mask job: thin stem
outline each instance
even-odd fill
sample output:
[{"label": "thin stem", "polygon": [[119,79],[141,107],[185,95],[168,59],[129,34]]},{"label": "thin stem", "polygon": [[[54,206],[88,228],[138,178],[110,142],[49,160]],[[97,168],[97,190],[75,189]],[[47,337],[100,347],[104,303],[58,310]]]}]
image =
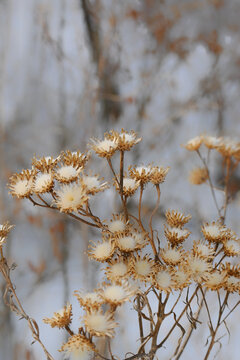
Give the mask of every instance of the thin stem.
[{"label": "thin stem", "polygon": [[202,156],[199,150],[196,150],[196,151],[202,162],[207,172],[208,178],[208,180],[210,187],[214,202],[218,212],[218,213],[220,220],[222,216],[221,217],[221,212],[218,205],[215,192],[214,189],[214,188],[210,175],[209,169],[207,164],[205,160]]},{"label": "thin stem", "polygon": [[215,339],[219,326],[220,328],[221,322],[221,318],[223,314],[229,296],[229,292],[227,292],[223,301],[222,306],[220,299],[219,294],[218,292],[218,297],[220,304],[219,314],[218,317],[217,324],[214,330],[212,328],[211,335],[211,340],[205,356],[204,359],[205,360],[207,360],[209,357],[211,351],[215,343]]},{"label": "thin stem", "polygon": [[[32,333],[34,340],[38,342],[41,346],[48,360],[54,360],[54,359],[47,350],[44,345],[40,339],[39,334],[39,329],[36,321],[28,316],[24,310],[22,305],[16,293],[15,288],[12,283],[10,276],[10,269],[5,258],[3,258],[0,262],[0,270],[6,282],[6,290],[4,298],[6,305],[13,311],[14,311],[28,322],[28,325]],[[10,299],[12,299],[12,295],[17,303],[17,307],[15,304],[11,304],[8,300],[7,302],[7,296],[6,298],[7,293],[10,293]]]},{"label": "thin stem", "polygon": [[157,348],[161,348],[163,345],[167,340],[177,325],[178,325],[179,321],[182,317],[186,311],[196,294],[199,288],[199,285],[198,285],[193,293],[191,297],[185,306],[181,313],[176,320],[174,324],[165,337],[159,344],[157,347]]},{"label": "thin stem", "polygon": [[226,217],[228,201],[229,200],[228,198],[229,182],[230,173],[231,161],[230,157],[227,157],[226,160],[226,168],[225,185],[225,198],[224,205],[223,222],[224,222]]},{"label": "thin stem", "polygon": [[160,201],[160,196],[161,194],[159,184],[156,185],[157,195],[157,201],[155,206],[150,217],[149,224],[150,231],[151,235],[150,237],[151,241],[151,245],[153,249],[154,255],[157,256],[158,256],[157,250],[154,242],[153,233],[152,222],[153,218],[159,207]]},{"label": "thin stem", "polygon": [[[59,209],[57,207],[51,206],[50,205],[46,203],[48,205],[44,205],[37,202],[29,196],[28,199],[32,202],[34,206],[38,206],[54,210],[59,211]],[[99,228],[99,225],[91,223],[79,217],[74,214],[70,213],[66,213],[67,215],[71,217],[88,225]]]},{"label": "thin stem", "polygon": [[143,346],[144,341],[143,324],[142,318],[141,311],[140,296],[138,294],[137,299],[137,305],[138,319],[139,327],[140,339],[142,347],[142,351],[146,351],[144,349],[144,344]]}]

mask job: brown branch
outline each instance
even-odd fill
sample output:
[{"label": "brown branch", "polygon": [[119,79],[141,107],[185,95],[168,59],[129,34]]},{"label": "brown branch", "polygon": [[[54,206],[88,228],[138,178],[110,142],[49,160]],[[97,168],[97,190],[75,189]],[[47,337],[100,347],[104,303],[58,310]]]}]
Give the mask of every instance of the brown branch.
[{"label": "brown branch", "polygon": [[[24,310],[22,305],[17,295],[15,290],[15,286],[13,286],[10,276],[10,268],[5,258],[4,258],[0,260],[0,271],[2,274],[6,283],[6,288],[4,298],[5,303],[10,309],[12,311],[17,313],[17,315],[26,320],[30,329],[32,333],[33,339],[39,343],[43,350],[47,358],[47,360],[54,360],[54,359],[47,350],[46,348],[40,339],[39,332],[39,328],[36,321],[28,315],[27,314]],[[14,297],[16,304],[14,304],[13,299]],[[8,296],[9,294],[9,298],[8,300]]]}]

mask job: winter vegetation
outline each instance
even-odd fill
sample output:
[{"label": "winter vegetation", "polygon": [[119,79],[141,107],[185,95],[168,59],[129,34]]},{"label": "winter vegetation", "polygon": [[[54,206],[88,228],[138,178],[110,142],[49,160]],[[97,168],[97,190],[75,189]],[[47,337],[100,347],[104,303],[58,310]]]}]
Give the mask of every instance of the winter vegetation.
[{"label": "winter vegetation", "polygon": [[237,321],[239,294],[239,142],[240,124],[239,119],[239,19],[240,5],[237,0],[185,0],[181,1],[135,0],[128,1],[100,0],[9,0],[0,2],[0,148],[1,267],[0,282],[0,360],[25,360],[74,358],[74,350],[78,359],[193,359],[225,359],[238,360],[239,325]]}]

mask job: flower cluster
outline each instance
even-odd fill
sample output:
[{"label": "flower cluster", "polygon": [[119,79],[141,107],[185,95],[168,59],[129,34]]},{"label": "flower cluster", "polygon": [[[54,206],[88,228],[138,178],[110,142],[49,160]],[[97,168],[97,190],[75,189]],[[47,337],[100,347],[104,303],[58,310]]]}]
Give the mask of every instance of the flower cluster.
[{"label": "flower cluster", "polygon": [[[156,340],[161,323],[168,315],[164,311],[169,297],[178,293],[177,303],[181,297],[182,293],[186,292],[186,314],[189,305],[188,295],[192,284],[196,284],[193,299],[200,289],[206,305],[205,295],[208,290],[222,292],[226,300],[231,293],[240,294],[240,269],[238,265],[233,265],[230,260],[240,255],[240,241],[236,233],[225,225],[226,209],[228,202],[228,184],[230,168],[226,171],[224,207],[218,209],[219,217],[216,221],[203,222],[198,240],[191,239],[191,232],[187,227],[191,217],[178,210],[166,210],[162,236],[153,228],[152,221],[160,201],[160,186],[165,180],[170,167],[150,165],[130,165],[127,172],[124,171],[124,152],[130,151],[141,140],[134,131],[124,131],[118,132],[113,130],[104,135],[104,140],[93,139],[90,145],[92,151],[101,158],[105,158],[113,175],[113,180],[106,181],[98,175],[85,169],[90,157],[90,152],[83,153],[66,151],[55,157],[33,158],[32,168],[13,175],[10,179],[9,185],[10,193],[17,198],[27,198],[35,205],[63,212],[96,229],[98,238],[89,245],[88,254],[89,259],[100,263],[104,274],[103,282],[95,289],[89,292],[75,290],[74,294],[84,313],[78,330],[75,334],[70,328],[73,316],[71,304],[67,304],[62,310],[55,312],[51,318],[45,318],[44,323],[65,330],[71,335],[59,351],[64,352],[65,358],[86,360],[98,353],[97,338],[114,338],[118,324],[116,320],[116,309],[125,303],[133,300],[140,324],[143,320],[150,321],[151,332],[145,337],[142,336],[141,350],[150,339]],[[197,151],[201,159],[200,148],[203,144],[209,150],[215,149],[226,159],[232,158],[235,162],[234,167],[240,160],[240,144],[223,137],[219,138],[202,135],[191,139],[184,147],[190,151]],[[89,199],[111,186],[119,195],[119,205],[120,211],[107,220],[93,214]],[[156,204],[151,213],[142,218],[142,195],[148,183],[152,184],[156,195]],[[214,195],[214,191],[207,164],[203,158],[204,167],[195,169],[191,173],[189,182],[200,185],[208,180]],[[153,313],[148,298],[150,292],[154,293],[159,302],[157,320],[153,319]],[[140,187],[137,211],[131,213],[128,207],[129,198],[135,195]],[[12,227],[6,223],[0,227],[0,249]],[[115,170],[111,159],[118,150],[120,154],[119,168]],[[151,349],[151,356],[157,352],[156,346]],[[147,303],[148,315],[142,311]],[[231,168],[231,161],[224,161]],[[223,304],[219,310],[222,317]]]}]

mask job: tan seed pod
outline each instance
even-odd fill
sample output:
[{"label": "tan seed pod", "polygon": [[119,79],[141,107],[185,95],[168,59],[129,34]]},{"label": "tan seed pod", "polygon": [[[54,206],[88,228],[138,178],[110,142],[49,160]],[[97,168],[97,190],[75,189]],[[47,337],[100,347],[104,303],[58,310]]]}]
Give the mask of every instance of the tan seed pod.
[{"label": "tan seed pod", "polygon": [[60,352],[64,352],[64,358],[66,359],[73,360],[77,359],[82,360],[86,360],[93,357],[95,349],[95,345],[88,339],[83,335],[79,334],[77,334],[69,337],[67,342],[63,345],[59,351]]},{"label": "tan seed pod", "polygon": [[185,215],[179,211],[177,210],[167,210],[165,214],[168,225],[174,228],[175,227],[182,229],[185,224],[188,223],[191,218],[191,215]]},{"label": "tan seed pod", "polygon": [[170,243],[174,246],[176,246],[180,244],[186,240],[190,234],[190,231],[187,229],[183,229],[176,227],[169,227],[165,226],[164,229],[164,231],[165,235]]},{"label": "tan seed pod", "polygon": [[203,137],[201,136],[197,136],[195,137],[190,140],[185,144],[182,146],[184,147],[188,150],[191,151],[195,151],[199,149],[203,141]]},{"label": "tan seed pod", "polygon": [[109,311],[105,312],[105,313],[100,309],[96,310],[87,311],[86,315],[83,318],[87,330],[91,335],[98,336],[103,336],[114,337],[115,331],[113,330],[117,327],[117,323],[114,321],[113,317],[113,313]]},{"label": "tan seed pod", "polygon": [[190,184],[195,185],[200,185],[204,183],[208,180],[208,170],[205,168],[197,167],[190,171],[188,179],[190,183]]},{"label": "tan seed pod", "polygon": [[72,306],[71,304],[67,304],[63,309],[57,312],[54,312],[54,316],[51,318],[45,318],[43,319],[44,323],[49,324],[53,327],[63,328],[67,326],[71,323],[72,319]]}]

